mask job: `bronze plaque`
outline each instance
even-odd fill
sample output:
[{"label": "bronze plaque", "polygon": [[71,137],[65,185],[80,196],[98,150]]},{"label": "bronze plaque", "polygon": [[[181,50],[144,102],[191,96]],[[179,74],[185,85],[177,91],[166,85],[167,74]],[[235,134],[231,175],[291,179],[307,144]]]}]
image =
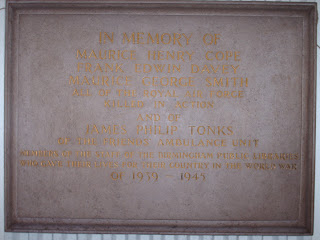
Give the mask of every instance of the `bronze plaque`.
[{"label": "bronze plaque", "polygon": [[6,163],[6,231],[118,233],[224,234],[313,234],[313,210],[315,118],[316,3],[272,3],[162,2],[62,1],[56,2],[26,1],[7,1],[7,8],[5,145]]}]

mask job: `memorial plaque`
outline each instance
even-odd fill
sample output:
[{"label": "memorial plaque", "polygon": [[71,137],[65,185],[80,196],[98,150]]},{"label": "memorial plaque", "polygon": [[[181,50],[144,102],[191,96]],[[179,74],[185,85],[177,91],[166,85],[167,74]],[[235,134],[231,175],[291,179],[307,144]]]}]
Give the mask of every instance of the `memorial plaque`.
[{"label": "memorial plaque", "polygon": [[6,231],[41,232],[117,233],[222,234],[313,234],[313,202],[315,129],[316,3],[205,2],[93,1],[7,1],[5,104]]}]

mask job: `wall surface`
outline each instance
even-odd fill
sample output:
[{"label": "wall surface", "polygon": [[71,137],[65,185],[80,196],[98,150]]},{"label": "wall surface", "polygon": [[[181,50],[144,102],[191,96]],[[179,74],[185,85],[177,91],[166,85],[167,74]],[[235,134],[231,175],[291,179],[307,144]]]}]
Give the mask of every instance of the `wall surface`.
[{"label": "wall surface", "polygon": [[[4,143],[3,139],[4,129],[4,105],[3,101],[4,97],[4,54],[5,38],[4,34],[5,30],[5,0],[0,0],[0,100],[0,162],[0,184],[1,188],[0,193],[0,240],[320,240],[320,165],[319,161],[320,141],[319,127],[317,128],[316,151],[316,174],[315,197],[315,203],[314,236],[233,236],[189,236],[179,235],[175,236],[167,235],[126,235],[104,234],[47,234],[25,233],[4,233],[4,193],[3,189],[4,183],[3,175],[4,171],[3,167],[4,165]],[[317,90],[317,121],[316,125],[320,126],[319,116],[320,112],[319,98],[320,94],[320,87],[318,83]],[[320,80],[320,57],[319,50],[320,43],[318,40],[317,67],[317,76]],[[320,0],[308,1],[306,2],[317,2],[319,9]],[[320,28],[318,24],[318,36]]]}]

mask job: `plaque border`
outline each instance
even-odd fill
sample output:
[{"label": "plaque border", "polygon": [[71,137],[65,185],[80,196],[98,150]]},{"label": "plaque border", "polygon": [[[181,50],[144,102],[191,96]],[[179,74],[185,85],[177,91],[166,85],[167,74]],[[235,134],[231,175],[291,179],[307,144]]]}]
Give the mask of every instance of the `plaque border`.
[{"label": "plaque border", "polygon": [[[209,234],[227,235],[231,234],[242,235],[313,235],[315,168],[315,136],[316,102],[316,70],[317,50],[316,46],[317,32],[317,3],[283,2],[244,2],[176,1],[155,0],[149,1],[106,1],[86,0],[66,1],[18,0],[7,0],[6,5],[5,82],[5,191],[5,231],[24,232],[79,233],[111,233],[160,234],[193,234],[198,235]],[[167,9],[175,9],[179,8],[196,10],[209,9],[227,10],[236,12],[243,11],[262,11],[267,10],[292,11],[303,17],[304,35],[303,50],[305,54],[302,62],[307,68],[302,71],[302,79],[307,81],[308,91],[307,99],[305,103],[307,108],[301,128],[305,127],[306,134],[304,153],[307,159],[301,169],[301,196],[306,204],[298,221],[213,221],[217,224],[212,225],[211,221],[151,220],[120,220],[80,219],[76,221],[69,219],[37,218],[19,218],[14,210],[15,186],[14,178],[15,174],[13,160],[14,142],[17,138],[16,134],[14,112],[15,100],[14,91],[16,87],[12,81],[16,76],[14,59],[19,55],[19,49],[15,49],[14,43],[18,37],[18,30],[14,28],[19,18],[19,11],[28,10],[66,10],[70,9],[93,10],[104,8],[125,9],[134,8],[143,11],[150,8]]]}]

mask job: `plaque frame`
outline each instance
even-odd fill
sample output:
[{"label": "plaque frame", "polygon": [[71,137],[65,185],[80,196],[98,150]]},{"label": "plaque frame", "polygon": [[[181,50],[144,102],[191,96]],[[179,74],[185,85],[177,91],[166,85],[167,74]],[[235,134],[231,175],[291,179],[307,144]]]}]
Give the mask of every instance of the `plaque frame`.
[{"label": "plaque frame", "polygon": [[[314,184],[315,144],[316,91],[316,41],[317,3],[256,2],[211,2],[201,1],[197,2],[183,1],[120,1],[97,1],[93,0],[61,1],[52,1],[46,2],[38,0],[29,1],[25,0],[19,1],[7,0],[6,13],[6,34],[5,89],[5,230],[17,232],[84,233],[119,233],[154,234],[233,234],[253,235],[257,234],[268,235],[309,235],[313,233]],[[117,9],[130,9],[134,8],[144,11],[150,9],[191,9],[195,10],[208,9],[214,11],[239,12],[256,11],[262,15],[266,12],[275,10],[281,13],[285,10],[287,14],[295,14],[303,17],[306,27],[304,34],[307,43],[308,53],[304,58],[308,67],[304,70],[309,79],[302,79],[308,81],[309,89],[308,102],[304,103],[308,106],[307,123],[308,138],[304,140],[307,146],[305,152],[308,159],[303,169],[301,178],[303,183],[302,196],[304,200],[304,214],[294,224],[274,221],[217,221],[213,224],[200,221],[194,221],[166,220],[162,221],[152,220],[111,220],[106,222],[100,219],[62,219],[48,218],[44,219],[30,218],[19,218],[15,216],[15,208],[13,204],[16,189],[14,183],[14,176],[12,162],[16,160],[12,158],[13,144],[16,140],[14,125],[15,120],[12,114],[12,107],[16,102],[15,87],[12,80],[15,76],[14,67],[16,63],[17,50],[15,44],[18,31],[14,28],[21,10],[52,10],[56,11],[63,10],[67,11],[82,10],[92,10],[101,9],[117,11]]]}]

